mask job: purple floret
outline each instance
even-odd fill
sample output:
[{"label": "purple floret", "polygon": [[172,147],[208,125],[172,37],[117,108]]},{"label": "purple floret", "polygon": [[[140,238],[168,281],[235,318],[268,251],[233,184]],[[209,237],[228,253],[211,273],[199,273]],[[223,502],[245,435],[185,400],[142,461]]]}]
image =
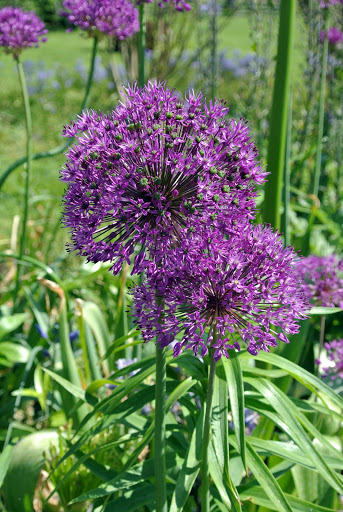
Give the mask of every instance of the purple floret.
[{"label": "purple floret", "polygon": [[324,347],[326,348],[327,352],[328,363],[320,363],[323,365],[322,370],[325,377],[329,377],[333,380],[336,380],[339,376],[339,378],[343,379],[343,338],[338,340],[334,340],[329,343],[324,343]]},{"label": "purple floret", "polygon": [[112,270],[118,274],[124,261],[130,263],[136,252],[133,273],[142,273],[150,260],[160,261],[167,256],[169,249],[179,247],[195,232],[206,231],[207,237],[212,230],[220,229],[230,235],[255,217],[256,185],[264,182],[266,174],[257,160],[257,149],[251,140],[246,122],[226,119],[228,108],[218,101],[207,104],[202,96],[191,91],[183,100],[176,91],[168,89],[165,83],[150,82],[142,89],[134,85],[127,88],[122,101],[110,115],[92,111],[84,112],[72,125],[65,127],[64,136],[76,138],[76,143],[68,150],[66,167],[62,171],[61,177],[69,186],[64,198],[64,223],[71,231],[72,243],[70,248],[93,262],[108,261],[113,263]]},{"label": "purple floret", "polygon": [[41,42],[46,42],[48,38],[44,37],[48,32],[42,20],[36,15],[34,11],[27,12],[23,11],[19,8],[11,7],[5,7],[0,10],[0,46],[4,47],[5,52],[13,55],[16,60],[21,52],[24,48],[34,47],[38,47]]},{"label": "purple floret", "polygon": [[139,26],[138,11],[129,0],[64,0],[63,4],[67,11],[65,14],[70,22],[86,32],[91,36],[98,36],[105,34],[122,40],[130,37],[139,30]]},{"label": "purple floret", "polygon": [[[328,44],[335,45],[342,42],[343,40],[343,33],[336,27],[330,27],[327,31],[326,36],[328,40]],[[320,33],[320,41],[323,42],[324,40],[325,35],[325,31],[323,29]]]},{"label": "purple floret", "polygon": [[219,235],[208,240],[207,251],[201,237],[194,237],[192,257],[183,266],[149,269],[146,281],[136,287],[134,293],[132,312],[146,342],[156,337],[156,344],[161,348],[169,345],[177,339],[173,349],[174,357],[179,355],[184,349],[192,349],[196,356],[199,352],[203,357],[210,348],[214,349],[214,357],[217,362],[222,356],[229,357],[229,350],[235,349],[240,350],[241,339],[251,354],[256,356],[260,350],[268,351],[277,345],[277,340],[288,343],[287,334],[296,334],[299,330],[297,320],[305,318],[308,305],[299,285],[299,278],[294,270],[295,253],[291,247],[284,248],[282,238],[268,227],[247,225],[238,235],[226,240]]},{"label": "purple floret", "polygon": [[343,260],[340,260],[334,255],[323,257],[311,255],[301,259],[297,264],[297,271],[301,279],[303,290],[307,297],[309,302],[314,306],[333,307],[337,306],[343,308]]}]

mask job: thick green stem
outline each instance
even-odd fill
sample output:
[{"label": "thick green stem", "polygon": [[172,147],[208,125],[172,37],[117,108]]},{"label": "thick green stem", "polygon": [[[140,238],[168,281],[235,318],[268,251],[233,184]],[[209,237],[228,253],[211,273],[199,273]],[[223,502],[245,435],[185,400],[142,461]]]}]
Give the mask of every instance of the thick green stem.
[{"label": "thick green stem", "polygon": [[[25,113],[26,141],[26,170],[25,183],[24,206],[22,228],[19,251],[19,259],[21,259],[25,252],[26,245],[27,225],[29,210],[29,195],[31,171],[32,155],[32,123],[31,112],[27,87],[24,71],[22,64],[17,56],[16,62],[24,105]],[[14,297],[14,309],[15,311],[17,298],[19,288],[21,267],[18,264],[17,269]]]},{"label": "thick green stem", "polygon": [[324,9],[324,36],[322,56],[321,69],[320,94],[319,105],[318,133],[317,144],[317,151],[313,184],[313,190],[312,192],[314,196],[318,197],[319,186],[321,170],[322,158],[322,143],[324,128],[324,118],[325,96],[326,79],[327,71],[328,43],[327,33],[328,27],[328,9]]},{"label": "thick green stem", "polygon": [[265,189],[265,194],[263,215],[264,221],[270,223],[275,229],[280,229],[280,220],[281,216],[280,209],[282,198],[282,186],[285,156],[285,149],[287,134],[288,107],[290,86],[291,68],[291,59],[293,43],[293,35],[295,22],[296,0],[281,0],[280,11],[277,61],[274,81],[273,100],[271,112],[270,127],[270,131],[267,162],[269,174]]},{"label": "thick green stem", "polygon": [[[80,112],[87,106],[88,102],[93,81],[96,54],[97,52],[98,38],[95,37],[94,39],[91,57],[91,60],[88,78],[87,80],[86,89],[83,101],[81,105]],[[36,153],[31,156],[31,160],[38,160],[42,158],[52,157],[64,152],[72,143],[74,139],[70,138],[67,142],[60,145],[48,151]],[[12,173],[16,169],[22,165],[27,161],[27,155],[17,160],[6,169],[0,178],[0,190],[7,179]]]},{"label": "thick green stem", "polygon": [[213,101],[216,96],[217,80],[217,31],[218,33],[217,26],[217,4],[216,0],[212,0],[212,9],[210,21],[211,43],[211,58],[210,62],[211,68],[211,81],[210,94]]},{"label": "thick green stem", "polygon": [[155,427],[154,446],[155,468],[156,505],[156,512],[167,512],[166,476],[165,447],[165,411],[166,389],[166,349],[156,346],[156,372],[155,395]]},{"label": "thick green stem", "polygon": [[202,478],[201,495],[201,512],[209,512],[210,508],[209,479],[208,447],[209,447],[211,427],[211,418],[213,394],[214,385],[216,368],[216,362],[211,354],[209,374],[208,381],[207,394],[205,414],[203,435],[202,444],[202,457],[201,474]]},{"label": "thick green stem", "polygon": [[143,87],[145,83],[145,58],[146,36],[146,30],[144,12],[144,4],[142,1],[139,6],[139,21],[140,27],[138,35],[138,82],[140,87]]},{"label": "thick green stem", "polygon": [[283,204],[284,208],[282,217],[281,222],[281,228],[284,236],[284,240],[285,246],[290,245],[290,221],[289,217],[290,201],[290,175],[291,153],[292,119],[292,91],[290,87],[289,102],[288,112],[287,135],[285,154],[284,174],[283,193]]}]

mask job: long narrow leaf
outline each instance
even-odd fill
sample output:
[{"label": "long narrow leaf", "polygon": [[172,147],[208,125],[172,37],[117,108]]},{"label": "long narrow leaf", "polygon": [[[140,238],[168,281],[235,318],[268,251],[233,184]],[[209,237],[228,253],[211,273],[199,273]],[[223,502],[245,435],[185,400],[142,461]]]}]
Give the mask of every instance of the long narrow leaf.
[{"label": "long narrow leaf", "polygon": [[292,437],[295,442],[308,456],[323,478],[334,488],[341,493],[343,492],[343,483],[335,472],[331,469],[323,458],[318,452],[296,417],[290,412],[294,406],[290,399],[283,393],[272,383],[264,379],[255,378],[246,380],[263,394],[288,425],[293,434]]},{"label": "long narrow leaf", "polygon": [[202,410],[199,415],[197,423],[190,442],[189,448],[177,481],[169,510],[169,512],[181,512],[187,500],[200,469],[202,454],[202,440],[204,417],[204,411]]},{"label": "long narrow leaf", "polygon": [[246,458],[245,454],[246,450],[245,443],[245,426],[244,403],[244,388],[242,371],[240,365],[239,359],[236,353],[233,353],[230,357],[230,359],[224,359],[223,364],[228,384],[229,393],[234,429],[238,444],[238,450],[242,458],[243,465],[246,469]]}]

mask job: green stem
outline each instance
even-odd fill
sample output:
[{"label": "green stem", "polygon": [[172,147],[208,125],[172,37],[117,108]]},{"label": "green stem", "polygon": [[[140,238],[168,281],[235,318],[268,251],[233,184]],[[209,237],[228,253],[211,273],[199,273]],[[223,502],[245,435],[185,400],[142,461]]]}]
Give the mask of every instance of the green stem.
[{"label": "green stem", "polygon": [[[94,37],[89,73],[87,81],[85,95],[83,101],[81,105],[80,112],[87,106],[88,102],[93,81],[96,54],[97,52],[98,38]],[[36,153],[31,156],[31,160],[38,160],[43,158],[52,157],[64,152],[72,143],[74,139],[70,138],[67,142],[60,145],[48,151]],[[22,157],[11,164],[3,173],[0,178],[0,190],[7,179],[12,173],[16,169],[22,165],[27,161],[27,156]]]},{"label": "green stem", "polygon": [[156,512],[167,512],[166,476],[165,447],[165,410],[166,388],[166,348],[159,348],[156,344],[156,372],[155,395],[155,435],[154,439],[155,475],[156,497]]},{"label": "green stem", "polygon": [[317,151],[314,175],[313,188],[312,192],[314,196],[318,197],[319,185],[321,170],[322,158],[322,143],[324,128],[324,118],[325,96],[326,79],[327,71],[328,43],[327,33],[328,27],[328,9],[324,9],[324,36],[321,69],[320,94],[319,103],[318,135],[317,142]]},{"label": "green stem", "polygon": [[217,78],[217,31],[218,33],[217,26],[217,4],[216,0],[212,0],[212,14],[210,20],[211,42],[211,90],[211,98],[213,101],[216,96]]},{"label": "green stem", "polygon": [[144,4],[142,1],[139,6],[139,21],[140,27],[138,35],[138,82],[140,87],[143,87],[145,83],[145,59],[146,37],[146,30],[144,12]]},{"label": "green stem", "polygon": [[[213,357],[213,354],[210,354],[210,368],[209,372],[207,394],[205,414],[203,435],[202,444],[202,457],[201,474],[202,478],[201,495],[201,512],[209,512],[210,508],[209,479],[208,446],[209,448],[211,425],[211,418],[213,394],[216,366],[216,362]],[[216,331],[214,328],[214,343],[215,341]]]},{"label": "green stem", "polygon": [[[27,87],[24,70],[21,62],[17,56],[16,62],[24,105],[25,113],[26,141],[26,169],[25,184],[24,207],[22,227],[22,231],[19,250],[19,259],[21,259],[25,252],[27,232],[27,225],[29,210],[29,194],[31,173],[32,153],[32,123],[31,112]],[[15,310],[19,288],[21,267],[17,265],[17,270],[14,295],[14,304],[13,309]]]},{"label": "green stem", "polygon": [[264,211],[264,221],[271,224],[275,229],[280,229],[280,209],[282,198],[282,186],[285,156],[285,149],[287,133],[287,124],[291,69],[291,59],[293,43],[293,35],[295,22],[296,0],[281,0],[279,24],[278,50],[274,84],[272,110],[271,108],[270,131],[267,160],[269,175],[265,188]]},{"label": "green stem", "polygon": [[285,246],[290,245],[290,221],[289,217],[290,201],[290,174],[291,152],[292,118],[292,91],[290,86],[289,100],[288,113],[287,132],[287,136],[285,152],[284,176],[283,191],[283,203],[284,209],[283,214],[281,220],[281,229],[284,235],[284,242]]}]

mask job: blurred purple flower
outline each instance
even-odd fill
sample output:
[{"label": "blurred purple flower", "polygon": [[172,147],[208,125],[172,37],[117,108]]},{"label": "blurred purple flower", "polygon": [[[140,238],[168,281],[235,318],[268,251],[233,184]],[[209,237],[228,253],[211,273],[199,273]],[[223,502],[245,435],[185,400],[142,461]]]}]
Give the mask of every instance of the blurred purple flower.
[{"label": "blurred purple flower", "polygon": [[49,337],[48,333],[43,330],[39,325],[40,324],[36,323],[34,325],[38,332],[41,337],[45,339],[48,339]]},{"label": "blurred purple flower", "polygon": [[131,36],[139,30],[138,11],[129,0],[64,0],[63,5],[68,11],[64,13],[70,22],[85,31],[91,36],[97,36],[104,34],[123,40]]},{"label": "blurred purple flower", "polygon": [[34,11],[27,12],[15,7],[5,7],[0,10],[0,46],[4,47],[5,53],[12,54],[15,59],[19,57],[20,52],[25,48],[32,47],[38,47],[41,42],[46,42],[47,38],[43,37],[48,32],[42,20],[36,15]]},{"label": "blurred purple flower", "polygon": [[343,379],[343,339],[338,339],[328,343],[324,343],[324,347],[326,348],[327,352],[327,361],[316,361],[321,365],[321,369],[325,377],[329,377],[333,380],[336,380],[339,376],[339,378]]},{"label": "blurred purple flower", "polygon": [[[137,362],[137,358],[129,359],[121,358],[116,361],[116,363],[117,369],[120,370],[129,366]],[[138,373],[139,371],[139,369],[138,369],[129,373],[128,376],[131,377]]]},{"label": "blurred purple flower", "polygon": [[301,279],[303,291],[311,304],[315,306],[333,307],[338,306],[343,308],[343,260],[340,260],[334,255],[323,257],[311,255],[305,258],[301,258],[296,265],[296,271]]},{"label": "blurred purple flower", "polygon": [[320,0],[320,4],[322,8],[331,7],[329,6],[341,4],[343,5],[343,0]]},{"label": "blurred purple flower", "polygon": [[[338,28],[334,27],[330,27],[327,31],[327,35],[328,43],[332,45],[335,45],[342,42],[343,40],[343,34]],[[320,42],[324,42],[325,32],[323,29],[320,33]]]}]

